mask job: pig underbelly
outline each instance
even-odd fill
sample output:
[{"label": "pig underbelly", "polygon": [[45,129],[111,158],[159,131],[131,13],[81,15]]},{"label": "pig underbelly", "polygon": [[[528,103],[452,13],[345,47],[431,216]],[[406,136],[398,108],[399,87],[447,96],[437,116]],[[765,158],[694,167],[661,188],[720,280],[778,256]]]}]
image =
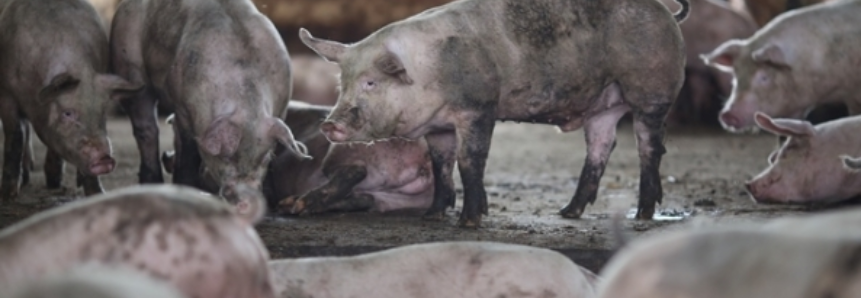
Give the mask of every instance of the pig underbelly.
[{"label": "pig underbelly", "polygon": [[497,108],[497,119],[504,122],[509,121],[548,124],[558,126],[560,130],[565,132],[579,129],[592,117],[609,110],[615,109],[626,104],[618,96],[608,96],[615,85],[611,84],[604,88],[599,94],[591,95],[581,95],[570,98],[555,98],[555,95],[547,96],[536,94],[522,95],[503,99]]},{"label": "pig underbelly", "polygon": [[353,189],[355,194],[367,194],[373,196],[375,201],[375,210],[381,212],[409,209],[425,209],[429,208],[433,199],[433,180],[432,176],[426,175],[416,175],[407,179],[400,179],[395,183],[379,184],[363,182]]}]

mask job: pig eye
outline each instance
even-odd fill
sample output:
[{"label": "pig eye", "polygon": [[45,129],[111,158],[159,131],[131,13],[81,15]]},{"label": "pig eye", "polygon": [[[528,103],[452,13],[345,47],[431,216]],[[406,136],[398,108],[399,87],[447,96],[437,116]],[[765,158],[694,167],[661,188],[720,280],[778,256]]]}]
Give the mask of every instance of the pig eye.
[{"label": "pig eye", "polygon": [[369,90],[373,89],[376,85],[377,84],[373,81],[365,81],[363,84],[363,89],[365,90]]},{"label": "pig eye", "polygon": [[761,72],[757,74],[756,79],[756,83],[761,85],[765,85],[770,83],[771,79],[770,75]]},{"label": "pig eye", "polygon": [[74,111],[70,110],[66,110],[62,112],[64,119],[75,120],[77,119],[76,114]]}]

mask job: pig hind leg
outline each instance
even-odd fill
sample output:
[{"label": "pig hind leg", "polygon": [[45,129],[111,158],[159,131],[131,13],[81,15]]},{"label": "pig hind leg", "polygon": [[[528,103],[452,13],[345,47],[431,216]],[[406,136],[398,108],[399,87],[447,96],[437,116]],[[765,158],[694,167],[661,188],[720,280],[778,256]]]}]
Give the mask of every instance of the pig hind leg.
[{"label": "pig hind leg", "polygon": [[425,136],[432,162],[432,169],[434,177],[434,198],[431,207],[425,212],[424,219],[440,220],[444,217],[446,209],[450,207],[454,207],[456,202],[456,195],[454,187],[453,172],[456,149],[456,136],[454,132],[444,132],[442,133],[432,133]]},{"label": "pig hind leg", "polygon": [[635,111],[634,116],[634,127],[640,160],[640,179],[638,209],[636,216],[637,219],[652,219],[655,209],[656,203],[661,203],[663,194],[659,170],[663,154],[665,154],[666,150],[663,144],[663,140],[665,132],[664,123],[666,116],[672,102],[665,104],[657,104],[652,106],[648,109],[640,109]]},{"label": "pig hind leg", "polygon": [[336,206],[348,206],[352,204],[351,202],[343,202],[351,200],[350,194],[355,186],[363,181],[367,176],[367,169],[363,166],[344,166],[334,170],[328,175],[329,181],[324,185],[308,192],[290,204],[281,204],[282,208],[290,207],[289,213],[297,214],[304,213],[319,213],[341,208]]},{"label": "pig hind leg", "polygon": [[34,170],[34,161],[31,142],[31,128],[28,122],[26,120],[23,125],[24,133],[24,148],[22,165],[21,187],[28,185],[30,181],[30,172]]},{"label": "pig hind leg", "polygon": [[[616,144],[616,126],[619,120],[629,109],[625,106],[617,106],[587,119],[584,129],[584,133],[587,145],[587,156],[580,176],[575,194],[570,203],[559,212],[562,216],[568,218],[580,218],[587,205],[593,203],[596,199],[601,177],[602,177],[611,154]],[[608,87],[602,94],[601,102],[622,102],[618,86],[614,84]]]},{"label": "pig hind leg", "polygon": [[[24,156],[24,151],[25,129],[22,127],[27,124],[19,117],[16,107],[9,107],[13,104],[4,104],[0,113],[0,117],[2,117],[4,134],[4,161],[2,173],[2,182],[0,182],[0,200],[12,200],[18,196],[20,189],[19,183],[21,178],[22,163]],[[0,98],[0,104],[4,103],[5,98]],[[10,103],[10,100],[5,103]]]},{"label": "pig hind leg", "polygon": [[141,162],[138,175],[140,183],[162,183],[164,181],[159,158],[159,129],[157,123],[157,112],[156,107],[157,101],[152,91],[146,88],[132,97],[122,101],[122,106],[129,115],[132,123],[133,132],[140,155]]}]

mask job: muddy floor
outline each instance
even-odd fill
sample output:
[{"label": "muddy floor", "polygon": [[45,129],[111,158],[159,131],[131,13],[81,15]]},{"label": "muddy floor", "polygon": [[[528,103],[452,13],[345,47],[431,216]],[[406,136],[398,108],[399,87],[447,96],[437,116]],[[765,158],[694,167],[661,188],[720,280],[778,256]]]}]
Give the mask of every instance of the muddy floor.
[{"label": "muddy floor", "polygon": [[[413,214],[379,214],[355,213],[293,218],[269,217],[257,227],[274,258],[331,255],[349,255],[413,243],[452,240],[496,241],[532,245],[559,250],[586,267],[598,271],[611,255],[616,241],[612,232],[612,215],[623,213],[632,216],[636,206],[639,171],[639,161],[630,123],[620,123],[617,145],[602,181],[597,202],[587,209],[583,219],[577,220],[562,219],[557,213],[570,199],[574,192],[586,149],[581,131],[563,134],[550,126],[526,124],[500,123],[496,128],[485,178],[490,209],[479,230],[466,230],[455,227],[461,201],[443,222],[425,221]],[[767,134],[733,135],[717,129],[692,129],[672,128],[666,140],[667,153],[661,171],[665,194],[657,220],[649,222],[624,220],[624,228],[629,237],[639,237],[686,225],[707,225],[719,222],[759,221],[789,214],[807,212],[818,208],[756,205],[747,196],[741,183],[765,168],[767,155],[776,145],[776,138]],[[17,202],[0,204],[0,228],[8,226],[35,212],[79,198],[83,191],[73,189],[74,168],[65,168],[64,190],[48,192],[44,188],[45,182],[41,170],[44,147],[35,140],[36,168],[31,184],[24,188]],[[106,189],[115,189],[135,184],[137,180],[138,154],[128,121],[119,118],[111,120],[108,127],[118,165],[115,171],[102,179]],[[171,131],[163,125],[161,147],[166,150],[170,145]]]}]

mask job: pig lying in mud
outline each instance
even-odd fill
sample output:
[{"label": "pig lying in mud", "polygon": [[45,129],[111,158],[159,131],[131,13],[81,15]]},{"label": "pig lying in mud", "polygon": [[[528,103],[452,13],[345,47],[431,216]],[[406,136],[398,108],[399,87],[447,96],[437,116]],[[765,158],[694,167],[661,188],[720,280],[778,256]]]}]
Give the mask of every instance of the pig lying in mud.
[{"label": "pig lying in mud", "polygon": [[320,131],[320,126],[332,108],[291,102],[288,108],[288,117],[285,122],[295,131],[297,140],[305,144],[313,160],[305,160],[288,153],[282,153],[273,158],[265,183],[270,190],[269,201],[280,201],[279,211],[292,214],[305,213],[316,213],[334,210],[371,210],[381,212],[397,210],[426,210],[433,200],[433,179],[431,162],[424,139],[413,141],[401,139],[392,139],[371,144],[331,144]]},{"label": "pig lying in mud", "polygon": [[[746,38],[754,34],[757,29],[756,24],[749,18],[731,9],[723,0],[691,0],[691,10],[689,19],[679,25],[684,39],[686,52],[685,83],[679,96],[668,117],[668,122],[680,125],[692,123],[713,124],[718,124],[717,117],[724,101],[732,92],[732,75],[707,66],[699,57],[701,54],[710,52],[728,40]],[[672,11],[680,9],[680,5],[673,0],[660,0]]]},{"label": "pig lying in mud", "polygon": [[300,39],[321,56],[340,65],[340,95],[337,105],[321,128],[332,142],[365,142],[393,137],[417,138],[425,136],[432,156],[435,190],[434,201],[425,218],[442,218],[448,207],[454,207],[455,197],[452,169],[456,160],[464,190],[464,203],[459,222],[461,227],[478,227],[483,213],[487,215],[487,195],[482,181],[494,126],[497,120],[526,121],[556,125],[564,132],[584,127],[588,149],[576,193],[561,213],[564,217],[579,218],[587,205],[596,199],[600,179],[615,143],[616,122],[626,113],[633,112],[641,163],[638,219],[650,219],[663,195],[659,173],[663,153],[664,119],[681,87],[685,60],[684,46],[678,25],[688,14],[688,0],[679,0],[684,9],[674,16],[660,2],[632,0],[579,2],[564,0],[528,1],[516,0],[496,1],[462,0],[428,10],[411,18],[388,25],[360,42],[351,45],[315,38],[305,29],[300,30]]},{"label": "pig lying in mud", "polygon": [[261,199],[249,208],[255,211],[239,215],[227,204],[195,189],[181,186],[162,185],[132,187],[76,202],[35,215],[0,232],[0,289],[6,289],[57,273],[61,273],[83,264],[95,263],[110,267],[132,268],[173,285],[188,297],[273,297],[266,265],[268,254],[252,225],[262,217],[266,206]]},{"label": "pig lying in mud", "polygon": [[858,269],[861,246],[861,234],[854,228],[861,224],[861,208],[810,216],[780,219],[761,225],[736,225],[717,228],[680,230],[653,236],[632,242],[613,257],[603,270],[603,281],[598,288],[598,297],[617,298],[699,297],[706,298],[731,297],[781,297],[785,298],[830,297],[861,297],[861,273]]},{"label": "pig lying in mud", "polygon": [[104,192],[98,176],[109,173],[115,168],[115,161],[111,155],[111,145],[106,133],[106,111],[113,97],[140,88],[117,76],[108,74],[108,41],[97,14],[88,2],[81,0],[0,0],[0,54],[0,116],[4,133],[3,165],[0,199],[11,200],[18,196],[22,180],[28,180],[31,161],[29,154],[30,124],[36,134],[48,148],[44,169],[48,189],[61,188],[64,160],[72,163],[77,169],[87,195]]},{"label": "pig lying in mud", "polygon": [[594,274],[575,264],[562,254],[546,249],[517,245],[487,242],[445,242],[404,246],[384,251],[351,257],[332,257],[274,260],[269,263],[270,273],[277,296],[285,298],[290,297],[372,297],[376,298],[413,297],[565,297],[577,298],[595,297],[594,285],[599,281]]},{"label": "pig lying in mud", "polygon": [[[201,172],[214,177],[220,190],[215,190],[233,204],[255,199],[243,195],[263,197],[258,191],[272,151],[278,142],[290,152],[304,156],[302,145],[295,142],[290,130],[282,121],[291,93],[289,57],[281,39],[269,20],[258,12],[250,0],[189,0],[167,1],[128,0],[121,3],[114,18],[111,43],[114,71],[133,82],[147,85],[146,89],[123,100],[122,104],[129,114],[141,156],[140,183],[158,183],[163,181],[159,152],[155,106],[158,100],[168,101],[175,109],[178,144],[173,179],[174,183],[204,188],[201,184]],[[255,190],[239,192],[239,188]]]},{"label": "pig lying in mud", "polygon": [[126,268],[113,268],[92,264],[88,264],[73,269],[66,272],[55,274],[33,281],[27,282],[25,286],[20,286],[12,291],[5,289],[4,293],[0,293],[0,297],[7,298],[55,298],[59,297],[72,298],[187,298],[171,285],[165,282],[157,280],[143,273]]},{"label": "pig lying in mud", "polygon": [[831,121],[814,126],[808,121],[792,119],[772,119],[763,113],[757,113],[755,117],[757,125],[761,128],[776,135],[789,137],[778,149],[771,153],[768,159],[769,165],[764,171],[745,184],[748,191],[755,201],[762,203],[830,203],[849,199],[861,194],[861,174],[844,171],[839,156],[849,153],[861,152],[858,132],[861,128],[861,116],[849,117]]},{"label": "pig lying in mud", "polygon": [[747,130],[754,127],[754,113],[761,112],[776,118],[791,118],[800,119],[818,104],[846,102],[851,115],[861,114],[861,86],[856,79],[861,73],[861,17],[861,0],[848,0],[825,3],[793,11],[782,15],[748,39],[728,41],[712,52],[703,56],[707,64],[735,75],[736,85],[720,116],[720,121],[725,128],[731,131]]}]

